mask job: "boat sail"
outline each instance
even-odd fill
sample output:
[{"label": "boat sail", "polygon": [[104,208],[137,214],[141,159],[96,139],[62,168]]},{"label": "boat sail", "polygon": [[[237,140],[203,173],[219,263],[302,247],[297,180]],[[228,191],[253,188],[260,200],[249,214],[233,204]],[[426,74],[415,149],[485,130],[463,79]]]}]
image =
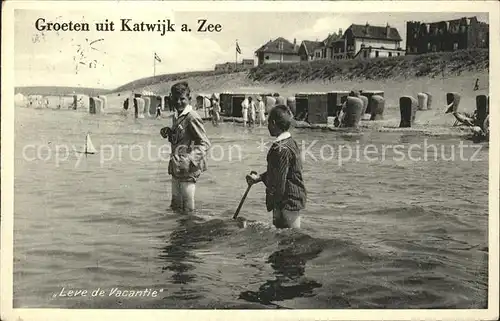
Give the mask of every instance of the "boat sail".
[{"label": "boat sail", "polygon": [[91,142],[90,134],[87,134],[85,142],[84,153],[87,154],[96,154],[97,152],[97,151],[93,145],[92,140]]}]

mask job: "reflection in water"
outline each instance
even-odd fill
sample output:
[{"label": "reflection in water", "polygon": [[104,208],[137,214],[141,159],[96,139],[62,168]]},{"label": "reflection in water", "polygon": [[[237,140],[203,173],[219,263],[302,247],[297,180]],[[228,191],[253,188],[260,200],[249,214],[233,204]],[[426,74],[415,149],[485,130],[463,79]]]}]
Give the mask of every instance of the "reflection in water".
[{"label": "reflection in water", "polygon": [[195,268],[193,264],[200,260],[188,251],[194,247],[191,238],[192,237],[189,233],[188,228],[196,220],[196,216],[184,215],[177,219],[178,228],[171,233],[169,240],[170,240],[170,244],[165,246],[160,254],[160,258],[164,260],[170,264],[162,268],[162,271],[171,271],[175,273],[172,276],[172,280],[174,284],[186,284],[195,280],[195,274],[189,273]]},{"label": "reflection in water", "polygon": [[[169,239],[169,244],[163,247],[159,257],[168,264],[162,268],[162,271],[170,271],[174,272],[171,277],[173,284],[181,284],[185,285],[193,283],[196,279],[196,273],[194,270],[204,262],[201,259],[192,253],[192,251],[208,246],[208,243],[230,233],[223,221],[218,219],[206,222],[201,218],[195,215],[179,214],[180,216],[177,220],[178,226],[170,235]],[[184,300],[198,298],[199,291],[193,289],[181,288],[180,292],[175,293],[174,297]]]},{"label": "reflection in water", "polygon": [[299,297],[307,297],[314,296],[313,290],[323,286],[319,282],[305,278],[305,266],[308,261],[317,257],[323,251],[323,244],[306,235],[298,235],[291,239],[288,238],[280,241],[278,246],[289,246],[271,254],[267,261],[274,270],[274,274],[277,279],[267,281],[259,287],[258,291],[245,291],[241,293],[239,298],[251,302],[256,302],[267,305],[274,305],[272,301],[280,301],[287,300]]}]

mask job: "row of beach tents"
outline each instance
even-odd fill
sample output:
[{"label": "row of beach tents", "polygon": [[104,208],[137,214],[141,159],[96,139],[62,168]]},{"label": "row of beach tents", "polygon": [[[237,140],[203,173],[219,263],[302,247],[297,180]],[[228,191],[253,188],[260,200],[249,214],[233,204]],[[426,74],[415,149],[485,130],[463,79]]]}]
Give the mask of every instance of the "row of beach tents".
[{"label": "row of beach tents", "polygon": [[[91,97],[82,94],[72,95],[24,95],[21,93],[17,93],[14,97],[14,102],[16,106],[31,108],[35,108],[42,109],[40,108],[63,109],[74,109],[72,110],[81,109],[85,109],[89,110]],[[107,99],[104,95],[99,97],[104,101]]]}]

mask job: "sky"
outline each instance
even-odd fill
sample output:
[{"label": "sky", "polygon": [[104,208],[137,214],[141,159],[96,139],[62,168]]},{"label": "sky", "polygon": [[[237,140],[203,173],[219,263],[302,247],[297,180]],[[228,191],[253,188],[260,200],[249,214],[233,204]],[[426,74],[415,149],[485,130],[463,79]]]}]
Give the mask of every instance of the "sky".
[{"label": "sky", "polygon": [[[139,78],[168,73],[213,69],[215,63],[235,62],[235,43],[237,39],[242,52],[237,59],[255,59],[254,51],[268,41],[281,36],[292,42],[296,38],[298,45],[303,40],[323,40],[330,33],[345,30],[352,24],[389,25],[398,29],[403,41],[401,45],[405,49],[406,21],[419,21],[430,22],[475,16],[481,21],[488,22],[488,13],[385,13],[261,12],[211,12],[129,11],[125,13],[111,10],[71,11],[51,7],[51,11],[16,9],[14,27],[15,86],[74,86],[104,88],[114,88]],[[161,36],[159,32],[119,32],[121,18],[130,18],[134,22],[154,23],[158,20],[169,19],[176,24],[177,31]],[[34,22],[42,17],[48,22],[86,22],[90,24],[90,32],[62,31],[37,31]],[[217,33],[180,32],[180,25],[185,22],[195,31],[198,19],[206,19],[208,23],[221,24],[223,29]],[[93,23],[106,20],[115,22],[115,32],[97,32]],[[154,69],[154,55],[155,51],[161,60]]]}]

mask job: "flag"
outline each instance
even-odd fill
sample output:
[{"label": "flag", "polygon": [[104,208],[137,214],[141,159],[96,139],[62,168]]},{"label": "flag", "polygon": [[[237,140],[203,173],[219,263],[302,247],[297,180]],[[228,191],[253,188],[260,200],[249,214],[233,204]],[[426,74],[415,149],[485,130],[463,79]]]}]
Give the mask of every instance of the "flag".
[{"label": "flag", "polygon": [[240,54],[241,54],[241,50],[239,46],[238,42],[236,42],[236,52]]},{"label": "flag", "polygon": [[161,63],[161,59],[159,57],[156,53],[155,51],[154,55],[154,59],[159,62]]}]

